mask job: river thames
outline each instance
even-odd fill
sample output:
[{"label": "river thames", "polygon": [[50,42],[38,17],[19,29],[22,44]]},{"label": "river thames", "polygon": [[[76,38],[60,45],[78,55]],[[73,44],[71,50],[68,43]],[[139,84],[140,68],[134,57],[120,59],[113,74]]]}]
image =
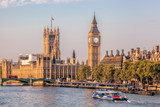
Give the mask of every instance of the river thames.
[{"label": "river thames", "polygon": [[45,87],[27,86],[1,86],[0,89],[0,107],[110,107],[108,106],[113,107],[160,107],[160,95],[151,96],[143,95],[129,94],[125,94],[128,98],[130,102],[115,102],[97,99],[93,99],[92,96],[92,94],[93,90],[91,89],[70,88],[58,87]]}]

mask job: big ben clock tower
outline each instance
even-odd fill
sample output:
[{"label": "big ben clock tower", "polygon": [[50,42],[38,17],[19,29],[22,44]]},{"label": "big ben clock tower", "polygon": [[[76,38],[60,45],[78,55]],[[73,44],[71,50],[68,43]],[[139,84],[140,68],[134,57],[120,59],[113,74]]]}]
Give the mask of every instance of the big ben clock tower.
[{"label": "big ben clock tower", "polygon": [[97,22],[95,16],[95,12],[94,15],[93,20],[91,25],[91,29],[88,35],[88,64],[91,68],[92,71],[94,69],[92,68],[100,62],[100,50],[101,38],[100,33],[97,26]]}]

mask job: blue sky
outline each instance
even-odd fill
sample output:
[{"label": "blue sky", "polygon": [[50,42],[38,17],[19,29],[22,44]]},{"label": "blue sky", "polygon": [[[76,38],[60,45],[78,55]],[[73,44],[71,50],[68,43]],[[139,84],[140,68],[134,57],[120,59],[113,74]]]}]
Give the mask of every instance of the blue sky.
[{"label": "blue sky", "polygon": [[61,35],[60,36],[61,59],[66,59],[67,57],[71,57],[74,48],[76,52],[76,55],[80,61],[82,60],[86,60],[88,56],[88,46],[87,42],[88,37],[88,33],[90,29],[94,10],[95,10],[99,29],[101,33],[101,40],[102,38],[101,47],[101,60],[104,56],[106,50],[113,50],[115,54],[116,49],[124,49],[126,54],[131,48],[141,47],[139,48],[143,49],[152,50],[153,46],[160,45],[160,5],[159,7],[160,1],[158,0],[0,0],[0,51],[0,60],[5,58],[10,59],[12,58],[16,61],[19,54],[39,53],[43,53],[43,30],[44,26],[50,25],[50,17],[53,16],[55,20],[54,21],[53,26],[59,26]]}]

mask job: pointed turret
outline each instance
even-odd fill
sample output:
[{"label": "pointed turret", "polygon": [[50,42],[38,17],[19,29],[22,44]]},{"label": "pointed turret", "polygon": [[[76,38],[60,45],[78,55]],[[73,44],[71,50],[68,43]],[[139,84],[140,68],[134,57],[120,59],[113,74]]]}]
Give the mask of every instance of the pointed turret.
[{"label": "pointed turret", "polygon": [[51,28],[49,33],[52,34],[53,34],[53,29]]},{"label": "pointed turret", "polygon": [[56,28],[54,26],[54,34],[56,34]]},{"label": "pointed turret", "polygon": [[46,32],[46,27],[44,27],[44,32]]},{"label": "pointed turret", "polygon": [[76,64],[76,59],[75,50],[73,50],[72,59],[72,64]]},{"label": "pointed turret", "polygon": [[96,25],[97,23],[95,15],[95,11],[94,10],[94,15],[92,23],[92,25]]},{"label": "pointed turret", "polygon": [[72,58],[75,58],[75,50],[73,50]]},{"label": "pointed turret", "polygon": [[47,32],[49,35],[49,27],[47,25]]},{"label": "pointed turret", "polygon": [[92,23],[90,32],[88,33],[100,33],[97,26],[97,21],[96,20],[95,13],[94,11],[94,15]]},{"label": "pointed turret", "polygon": [[59,34],[59,26],[57,26],[57,34]]},{"label": "pointed turret", "polygon": [[44,36],[46,36],[46,27],[44,27],[44,31],[43,32]]}]

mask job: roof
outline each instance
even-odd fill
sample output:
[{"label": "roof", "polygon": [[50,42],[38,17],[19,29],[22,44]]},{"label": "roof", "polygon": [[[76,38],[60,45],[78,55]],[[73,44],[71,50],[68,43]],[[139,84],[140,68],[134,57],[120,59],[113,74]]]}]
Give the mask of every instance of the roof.
[{"label": "roof", "polygon": [[91,27],[91,29],[89,33],[100,33],[97,27]]},{"label": "roof", "polygon": [[92,24],[97,24],[96,17],[95,18],[95,13],[94,11],[94,15],[93,19]]},{"label": "roof", "polygon": [[97,26],[97,23],[96,19],[95,14],[94,12],[93,22],[92,20],[92,25],[91,29],[89,33],[100,33]]},{"label": "roof", "polygon": [[105,65],[109,64],[113,64],[122,63],[123,59],[123,56],[121,56],[109,57],[105,56],[101,61],[101,63]]}]

